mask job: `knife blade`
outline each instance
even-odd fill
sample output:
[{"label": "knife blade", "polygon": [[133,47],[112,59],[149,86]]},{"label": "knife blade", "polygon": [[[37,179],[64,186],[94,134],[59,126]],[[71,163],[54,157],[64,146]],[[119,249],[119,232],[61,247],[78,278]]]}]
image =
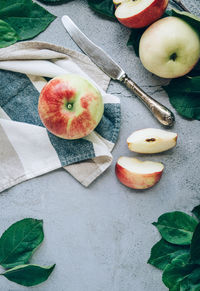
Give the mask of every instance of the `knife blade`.
[{"label": "knife blade", "polygon": [[103,50],[91,41],[75,24],[70,18],[69,16],[65,15],[62,18],[62,22],[65,28],[71,37],[84,53],[89,56],[92,62],[96,64],[101,70],[111,78],[119,81],[126,85],[126,87],[132,91],[146,106],[160,123],[165,126],[171,126],[174,124],[175,118],[173,114],[170,110],[154,99],[148,95],[135,83],[130,79],[122,68]]}]

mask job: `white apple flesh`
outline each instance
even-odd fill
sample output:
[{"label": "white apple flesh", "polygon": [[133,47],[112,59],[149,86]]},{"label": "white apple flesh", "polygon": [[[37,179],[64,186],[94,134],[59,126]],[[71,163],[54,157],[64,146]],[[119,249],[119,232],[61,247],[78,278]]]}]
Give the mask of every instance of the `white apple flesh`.
[{"label": "white apple flesh", "polygon": [[146,189],[151,187],[155,185],[160,179],[162,175],[164,167],[162,163],[147,161],[144,162],[139,160],[135,158],[127,157],[120,157],[117,162],[116,165],[115,169],[116,175],[120,182],[126,186],[130,188],[137,189]]},{"label": "white apple flesh", "polygon": [[161,19],[151,25],[144,33],[141,38],[139,46],[139,53],[141,61],[145,68],[149,71],[160,77],[167,78],[176,78],[184,75],[191,71],[192,69],[198,61],[200,56],[200,39],[196,31],[187,23],[179,18],[175,17],[167,17],[162,19]]},{"label": "white apple flesh", "polygon": [[177,140],[177,134],[169,131],[152,128],[148,128],[140,130],[139,130],[132,133],[127,139],[128,147],[130,150],[138,153],[147,154],[151,154],[163,152],[172,148],[176,146]]},{"label": "white apple flesh", "polygon": [[168,0],[113,0],[114,4],[116,8],[115,15],[119,22],[120,22],[124,25],[130,28],[141,28],[149,25],[154,22],[161,17],[166,9],[168,4]]}]

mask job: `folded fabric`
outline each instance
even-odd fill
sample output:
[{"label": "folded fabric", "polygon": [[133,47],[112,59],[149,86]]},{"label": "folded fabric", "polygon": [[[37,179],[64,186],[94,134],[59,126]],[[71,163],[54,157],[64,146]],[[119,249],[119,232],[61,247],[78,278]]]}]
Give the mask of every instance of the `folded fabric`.
[{"label": "folded fabric", "polygon": [[[120,126],[120,102],[118,98],[105,92],[108,86],[110,79],[98,68],[93,64],[87,56],[65,48],[44,42],[21,42],[7,48],[0,49],[0,192],[21,182],[56,169],[62,167],[86,187],[111,165],[112,159],[111,152],[118,137]],[[37,109],[39,93],[50,78],[68,73],[73,73],[78,74],[88,79],[101,91],[104,102],[104,114],[102,119],[95,131],[83,139],[75,140],[65,140],[57,137],[48,132],[43,126],[40,120]]]}]

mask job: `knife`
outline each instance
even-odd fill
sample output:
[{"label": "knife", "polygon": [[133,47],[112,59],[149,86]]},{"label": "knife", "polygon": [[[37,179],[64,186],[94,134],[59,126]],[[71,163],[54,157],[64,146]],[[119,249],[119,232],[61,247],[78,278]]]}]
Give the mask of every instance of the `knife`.
[{"label": "knife", "polygon": [[131,80],[118,64],[99,47],[97,46],[91,41],[83,33],[67,15],[62,16],[62,22],[65,28],[71,37],[84,53],[89,56],[90,59],[107,75],[114,80],[117,80],[126,85],[126,87],[132,91],[146,106],[160,123],[165,126],[173,126],[175,119],[174,114],[167,108],[160,103],[155,100],[144,92],[136,83]]}]

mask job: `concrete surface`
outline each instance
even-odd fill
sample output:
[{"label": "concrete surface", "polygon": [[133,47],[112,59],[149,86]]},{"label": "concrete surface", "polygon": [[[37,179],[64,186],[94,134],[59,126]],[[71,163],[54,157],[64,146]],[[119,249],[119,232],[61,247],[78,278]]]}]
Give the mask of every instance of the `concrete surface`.
[{"label": "concrete surface", "polygon": [[[25,217],[32,217],[44,219],[45,240],[39,250],[35,253],[32,262],[46,265],[56,263],[56,268],[48,280],[37,287],[31,288],[22,287],[2,277],[0,277],[0,291],[22,291],[26,290],[49,291],[163,291],[167,290],[161,281],[161,272],[146,263],[152,246],[159,238],[158,231],[151,225],[163,212],[178,210],[189,212],[192,208],[200,203],[199,162],[200,142],[199,144],[200,126],[199,121],[187,121],[176,114],[176,124],[172,130],[179,134],[178,145],[175,149],[147,158],[156,161],[162,161],[165,165],[165,171],[161,181],[152,189],[142,192],[131,190],[118,183],[114,173],[115,162],[120,155],[137,156],[129,151],[126,144],[126,139],[131,132],[137,129],[149,127],[161,128],[144,106],[121,85],[116,82],[111,82],[109,92],[121,97],[122,115],[121,133],[117,144],[113,152],[114,160],[112,166],[87,189],[82,186],[62,169],[50,173],[23,183],[0,194],[0,234],[11,224]],[[130,31],[116,22],[102,18],[89,9],[86,1],[77,0],[58,6],[44,6],[58,17],[45,32],[38,36],[37,40],[47,41],[77,50],[78,48],[65,31],[60,22],[60,17],[64,14],[70,15],[74,20],[90,38],[107,51],[141,87],[158,100],[172,109],[166,95],[160,86],[167,82],[152,75],[145,70],[131,48],[126,46]],[[200,14],[200,5],[199,0],[190,1],[184,0],[185,4],[196,14]]]}]

